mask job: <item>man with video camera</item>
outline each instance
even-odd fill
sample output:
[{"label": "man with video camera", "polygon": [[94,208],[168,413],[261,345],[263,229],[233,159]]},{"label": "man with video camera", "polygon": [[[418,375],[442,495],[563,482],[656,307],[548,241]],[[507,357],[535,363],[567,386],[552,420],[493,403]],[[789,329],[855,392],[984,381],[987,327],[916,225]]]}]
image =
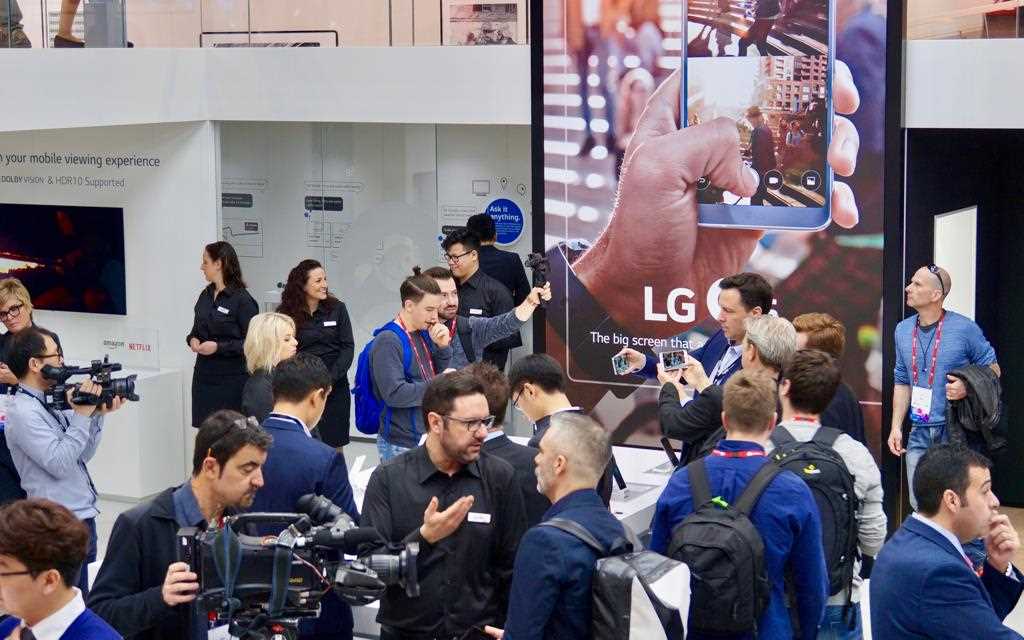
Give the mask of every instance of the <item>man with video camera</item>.
[{"label": "man with video camera", "polygon": [[178,562],[177,535],[179,528],[216,526],[229,511],[251,507],[256,493],[263,485],[262,468],[273,439],[253,419],[248,420],[234,410],[220,410],[206,418],[197,432],[191,479],[180,486],[167,489],[151,500],[140,504],[117,517],[108,545],[108,549],[87,604],[120,633],[135,640],[206,640],[210,631],[206,614],[191,606],[199,590],[198,576],[183,562]]},{"label": "man with video camera", "polygon": [[[19,382],[19,389],[10,408],[6,430],[6,436],[12,459],[20,476],[23,489],[29,498],[46,498],[66,507],[85,523],[89,531],[89,549],[77,585],[83,594],[88,594],[88,564],[96,560],[96,538],[97,494],[86,466],[97,450],[102,432],[104,414],[120,409],[123,399],[115,396],[108,404],[72,404],[73,389],[67,390],[67,402],[72,408],[60,410],[54,407],[48,392],[56,383],[43,374],[46,366],[59,367],[63,365],[63,355],[52,333],[45,329],[33,327],[16,334],[9,342],[6,363]],[[102,386],[86,379],[79,387],[80,394],[102,394]]]}]

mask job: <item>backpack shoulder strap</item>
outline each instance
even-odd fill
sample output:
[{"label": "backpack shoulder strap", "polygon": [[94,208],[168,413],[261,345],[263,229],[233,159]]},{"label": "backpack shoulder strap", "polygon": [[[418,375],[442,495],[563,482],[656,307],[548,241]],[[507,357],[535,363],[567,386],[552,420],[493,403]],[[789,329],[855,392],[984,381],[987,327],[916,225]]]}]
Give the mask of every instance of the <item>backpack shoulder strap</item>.
[{"label": "backpack shoulder strap", "polygon": [[830,427],[819,427],[814,433],[811,441],[820,444],[829,448],[833,448],[836,441],[843,433],[841,430]]},{"label": "backpack shoulder strap", "polygon": [[783,470],[770,461],[764,464],[751,480],[734,504],[734,508],[744,514],[749,516],[759,499],[764,490],[769,486],[774,478]]},{"label": "backpack shoulder strap", "polygon": [[782,426],[777,426],[773,431],[771,437],[771,441],[775,446],[777,448],[796,442],[796,440],[786,428]]},{"label": "backpack shoulder strap", "polygon": [[375,335],[383,331],[388,330],[394,333],[399,339],[402,346],[403,354],[403,371],[407,380],[411,377],[412,346],[410,342],[408,334],[399,326],[394,321],[390,321],[378,330]]},{"label": "backpack shoulder strap", "polygon": [[700,458],[685,467],[689,476],[691,492],[693,503],[693,510],[695,511],[701,506],[711,501],[712,498],[710,486],[707,475],[704,458]]},{"label": "backpack shoulder strap", "polygon": [[588,530],[576,522],[565,518],[559,518],[557,517],[541,522],[539,526],[545,526],[557,529],[563,531],[572,535],[586,544],[593,550],[601,556],[607,555],[608,551]]}]

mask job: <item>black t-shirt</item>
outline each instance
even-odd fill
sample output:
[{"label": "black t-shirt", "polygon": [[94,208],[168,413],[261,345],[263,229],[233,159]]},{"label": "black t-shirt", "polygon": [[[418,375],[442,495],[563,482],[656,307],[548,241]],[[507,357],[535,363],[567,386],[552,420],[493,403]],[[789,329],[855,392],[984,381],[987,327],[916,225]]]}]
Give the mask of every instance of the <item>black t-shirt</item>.
[{"label": "black t-shirt", "polygon": [[211,341],[216,342],[218,347],[215,353],[209,356],[198,354],[195,367],[197,372],[204,373],[232,375],[244,375],[246,371],[243,349],[244,341],[250,320],[258,313],[258,305],[246,289],[226,288],[215,296],[212,283],[202,291],[194,307],[194,323],[186,339],[187,345],[193,337],[202,342]]},{"label": "black t-shirt", "polygon": [[296,338],[298,342],[298,351],[318,356],[331,372],[334,384],[344,381],[345,386],[348,382],[348,371],[354,358],[354,341],[350,319],[345,304],[336,300],[330,303],[322,302],[311,316],[307,314],[303,322],[297,324]]}]

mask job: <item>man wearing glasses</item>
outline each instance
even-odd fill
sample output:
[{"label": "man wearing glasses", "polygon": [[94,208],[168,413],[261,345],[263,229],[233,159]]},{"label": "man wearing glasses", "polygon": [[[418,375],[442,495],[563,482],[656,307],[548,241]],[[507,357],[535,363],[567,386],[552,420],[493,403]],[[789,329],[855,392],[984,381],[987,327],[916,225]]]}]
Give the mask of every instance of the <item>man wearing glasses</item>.
[{"label": "man wearing glasses", "polygon": [[[62,366],[63,355],[49,330],[33,327],[17,334],[8,345],[7,364],[18,379],[19,389],[11,405],[6,426],[6,436],[12,459],[20,476],[23,489],[29,498],[46,498],[66,507],[85,523],[90,532],[86,566],[96,559],[96,538],[97,494],[86,465],[96,452],[101,438],[104,415],[120,408],[123,399],[116,397],[110,405],[73,404],[71,409],[59,411],[49,405],[47,395],[54,382],[43,376],[45,366]],[[102,388],[89,379],[81,384],[81,393],[100,395]],[[77,585],[84,595],[88,595],[88,572],[83,569]],[[68,398],[69,404],[72,392],[69,388]]]},{"label": "man wearing glasses", "polygon": [[[506,461],[480,453],[492,422],[483,385],[466,372],[454,372],[431,379],[421,402],[423,421],[429,430],[425,444],[376,468],[370,480],[364,497],[362,525],[375,527],[387,542],[419,543],[420,598],[410,599],[401,586],[390,586],[380,601],[381,640],[456,640],[482,633],[484,625],[503,626],[516,550],[527,525],[523,498],[512,467]],[[364,552],[380,551],[383,547],[371,545]]]},{"label": "man wearing glasses", "polygon": [[[1000,371],[995,352],[976,323],[960,314],[943,309],[943,304],[951,289],[951,278],[946,270],[929,264],[917,270],[905,290],[907,305],[918,313],[899,322],[895,330],[896,354],[892,426],[888,441],[889,450],[897,457],[905,453],[908,479],[911,484],[919,460],[930,446],[947,440],[945,412],[947,401],[961,400],[968,394],[962,381],[948,374],[955,369],[970,364],[988,366],[999,376]],[[911,430],[905,449],[903,445],[903,424],[909,413]],[[913,508],[918,509],[912,486],[909,499]]]},{"label": "man wearing glasses", "polygon": [[[514,307],[512,296],[508,289],[500,282],[480,270],[479,254],[480,240],[476,234],[464,228],[460,228],[451,232],[442,243],[445,258],[456,280],[459,300],[458,315],[472,317],[496,317],[511,311]],[[504,338],[489,345],[483,350],[483,360],[490,362],[500,369],[504,370],[509,350],[519,345],[515,342],[514,338]]]}]

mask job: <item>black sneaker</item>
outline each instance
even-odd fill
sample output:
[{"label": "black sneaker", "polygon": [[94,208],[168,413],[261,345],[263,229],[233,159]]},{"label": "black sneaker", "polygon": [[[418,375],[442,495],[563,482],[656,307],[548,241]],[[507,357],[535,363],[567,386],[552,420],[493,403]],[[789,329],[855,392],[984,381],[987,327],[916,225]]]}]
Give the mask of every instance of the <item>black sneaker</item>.
[{"label": "black sneaker", "polygon": [[80,42],[68,39],[58,35],[54,36],[53,47],[56,48],[84,48],[85,46],[84,42]]}]

